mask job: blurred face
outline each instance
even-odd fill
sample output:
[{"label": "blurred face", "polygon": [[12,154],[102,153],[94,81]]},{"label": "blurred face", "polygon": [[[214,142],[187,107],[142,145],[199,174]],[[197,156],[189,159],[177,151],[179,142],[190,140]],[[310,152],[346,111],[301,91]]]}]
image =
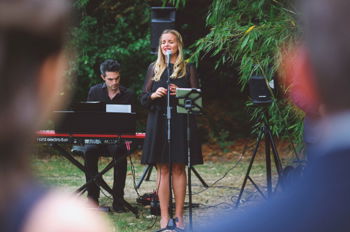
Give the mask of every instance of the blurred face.
[{"label": "blurred face", "polygon": [[38,111],[40,116],[38,119],[39,123],[46,123],[50,115],[51,118],[53,117],[52,112],[58,109],[68,102],[70,96],[70,92],[68,92],[64,89],[65,71],[67,68],[67,64],[66,55],[59,53],[61,54],[51,56],[45,60],[41,68],[40,72],[39,85],[38,96],[40,100],[41,107],[41,111]]},{"label": "blurred face", "polygon": [[101,75],[102,79],[104,80],[106,84],[108,89],[111,90],[118,90],[120,81],[120,73],[118,72],[106,72],[106,74],[105,76]]},{"label": "blurred face", "polygon": [[164,56],[165,54],[166,56],[166,51],[169,50],[171,51],[171,54],[177,54],[178,50],[178,43],[177,39],[175,35],[171,33],[166,33],[161,36],[161,50]]},{"label": "blurred face", "polygon": [[[280,76],[282,77],[286,87],[288,88],[288,92],[291,99],[295,104],[308,113],[308,109],[317,109],[320,103],[319,95],[317,91],[315,80],[315,76],[312,67],[310,56],[307,51],[306,48],[299,44],[297,47],[294,46],[284,51],[282,49],[283,54],[282,61],[280,68]],[[302,103],[297,100],[302,98]]]}]

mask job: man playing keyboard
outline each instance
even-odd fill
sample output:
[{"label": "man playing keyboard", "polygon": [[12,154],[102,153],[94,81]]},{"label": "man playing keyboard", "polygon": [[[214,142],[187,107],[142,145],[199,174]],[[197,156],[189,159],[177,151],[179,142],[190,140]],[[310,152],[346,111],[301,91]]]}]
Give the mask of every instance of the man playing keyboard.
[{"label": "man playing keyboard", "polygon": [[[121,203],[123,201],[127,167],[127,161],[126,157],[122,158],[125,154],[127,150],[126,149],[125,144],[109,144],[111,145],[102,144],[100,145],[85,145],[84,150],[86,173],[86,178],[87,182],[91,181],[87,187],[88,195],[89,198],[99,205],[99,200],[100,190],[97,184],[92,180],[98,173],[98,159],[100,154],[108,154],[115,157],[118,161],[114,168],[114,176],[113,191],[117,199],[113,199],[113,210],[116,212],[121,213],[126,211],[124,207]],[[100,66],[101,77],[103,82],[93,86],[90,88],[87,99],[89,101],[100,101],[109,104],[124,104],[133,105],[135,97],[133,92],[125,87],[120,85],[120,65],[116,60],[107,59]]]}]

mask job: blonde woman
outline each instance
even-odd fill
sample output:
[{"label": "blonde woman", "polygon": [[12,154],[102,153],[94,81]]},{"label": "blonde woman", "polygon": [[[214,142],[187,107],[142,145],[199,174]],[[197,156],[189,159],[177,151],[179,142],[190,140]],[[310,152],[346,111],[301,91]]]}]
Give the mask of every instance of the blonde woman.
[{"label": "blonde woman", "polygon": [[[171,138],[172,186],[175,198],[175,216],[176,226],[180,229],[184,228],[183,214],[186,191],[186,176],[185,167],[187,163],[187,143],[186,132],[187,124],[186,115],[176,113],[176,88],[199,88],[196,69],[193,64],[185,63],[183,56],[183,42],[180,33],[175,30],[165,30],[160,37],[159,43],[157,60],[149,66],[145,80],[141,98],[141,102],[149,111],[147,123],[146,136],[144,143],[142,159],[142,164],[156,165],[157,169],[158,181],[158,194],[160,202],[161,216],[160,227],[165,228],[169,220],[169,168],[168,164],[169,160],[167,137],[167,120],[166,116],[167,94],[167,85],[168,75],[166,61],[166,54],[169,49],[171,53],[170,65],[170,104],[172,108],[171,113]],[[201,147],[196,131],[196,125],[194,117],[190,117],[190,122],[191,136],[190,140],[191,160],[192,165],[203,163]]]}]

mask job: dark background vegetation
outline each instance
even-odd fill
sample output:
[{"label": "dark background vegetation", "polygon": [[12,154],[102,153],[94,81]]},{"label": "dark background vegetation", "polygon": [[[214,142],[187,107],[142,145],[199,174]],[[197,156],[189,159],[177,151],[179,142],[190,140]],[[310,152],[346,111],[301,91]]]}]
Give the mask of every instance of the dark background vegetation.
[{"label": "dark background vegetation", "polygon": [[[99,64],[106,59],[117,59],[122,65],[122,84],[132,89],[139,97],[147,67],[156,57],[150,54],[150,6],[176,6],[176,28],[184,37],[186,58],[197,64],[201,84],[203,92],[204,114],[199,117],[199,125],[204,142],[225,142],[248,136],[252,133],[254,126],[262,111],[261,107],[255,107],[249,106],[248,93],[245,89],[249,77],[254,74],[263,75],[270,80],[275,75],[279,62],[279,47],[285,43],[293,40],[296,29],[292,7],[287,1],[280,1],[250,0],[246,1],[220,0],[127,0],[75,0],[74,4],[77,14],[76,25],[71,33],[69,49],[75,52],[69,72],[68,89],[74,89],[73,102],[85,100],[89,87],[101,81],[99,74]],[[295,114],[290,104],[283,98],[276,98],[269,108],[271,127],[276,135],[292,134],[294,138],[300,138],[301,129],[300,114]],[[136,109],[138,120],[137,127],[139,132],[144,130],[147,113],[139,104]]]}]

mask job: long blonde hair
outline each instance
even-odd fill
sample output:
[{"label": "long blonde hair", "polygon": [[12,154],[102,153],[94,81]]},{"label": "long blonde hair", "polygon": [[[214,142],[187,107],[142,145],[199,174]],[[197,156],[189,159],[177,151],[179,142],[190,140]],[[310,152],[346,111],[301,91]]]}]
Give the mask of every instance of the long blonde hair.
[{"label": "long blonde hair", "polygon": [[166,68],[166,64],[165,57],[162,52],[161,49],[161,39],[163,34],[167,34],[171,33],[171,34],[175,35],[176,38],[178,43],[178,51],[177,58],[174,65],[173,72],[170,77],[171,78],[181,78],[185,76],[186,74],[186,64],[183,58],[183,42],[181,34],[178,31],[170,29],[168,29],[163,31],[159,39],[158,54],[158,56],[154,66],[154,74],[155,72],[153,79],[155,81],[159,81],[161,77],[162,74]]}]

